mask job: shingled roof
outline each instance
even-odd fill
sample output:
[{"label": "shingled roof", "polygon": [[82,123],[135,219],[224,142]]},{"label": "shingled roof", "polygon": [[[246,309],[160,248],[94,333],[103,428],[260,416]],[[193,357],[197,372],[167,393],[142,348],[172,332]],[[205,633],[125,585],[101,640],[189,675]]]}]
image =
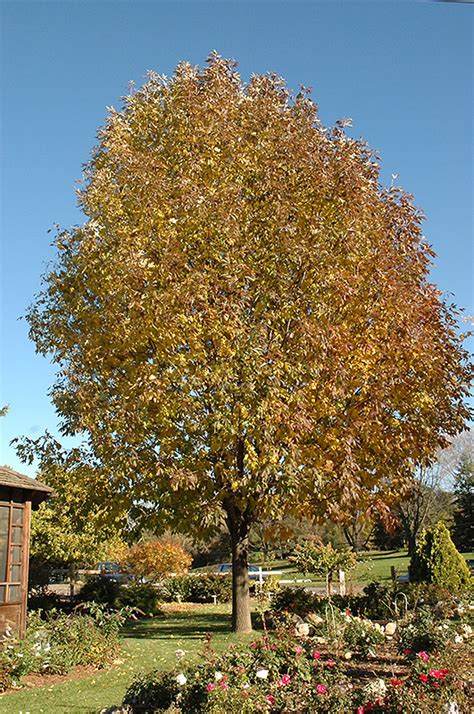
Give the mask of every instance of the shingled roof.
[{"label": "shingled roof", "polygon": [[54,494],[54,489],[36,480],[17,472],[6,466],[0,466],[0,486],[18,489],[28,490],[33,492],[32,497],[34,507]]}]

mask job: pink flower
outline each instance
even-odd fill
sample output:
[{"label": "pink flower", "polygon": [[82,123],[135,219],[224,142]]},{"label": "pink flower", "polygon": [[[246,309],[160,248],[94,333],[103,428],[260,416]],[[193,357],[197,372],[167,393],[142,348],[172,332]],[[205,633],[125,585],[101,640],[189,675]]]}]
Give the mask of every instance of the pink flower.
[{"label": "pink flower", "polygon": [[280,686],[283,686],[287,684],[291,681],[291,679],[290,675],[286,674],[281,677],[281,679],[276,683]]},{"label": "pink flower", "polygon": [[331,659],[328,659],[327,661],[327,665],[331,667],[335,666],[335,662]]},{"label": "pink flower", "polygon": [[295,646],[295,653],[297,654],[301,654],[303,651],[303,647],[299,644]]},{"label": "pink flower", "polygon": [[321,656],[320,652],[318,651],[314,651],[312,654],[313,659],[315,660],[319,660]]},{"label": "pink flower", "polygon": [[417,653],[417,657],[419,657],[422,661],[426,663],[429,659],[429,656],[426,651],[422,651]]},{"label": "pink flower", "polygon": [[349,610],[348,608],[345,612],[347,616],[350,616],[351,614],[350,608]]},{"label": "pink flower", "polygon": [[430,675],[438,679],[440,679],[444,677],[445,675],[445,670],[439,670],[431,669],[429,672]]},{"label": "pink flower", "polygon": [[273,706],[275,703],[275,697],[271,694],[267,694],[266,696],[266,700],[269,704]]},{"label": "pink flower", "polygon": [[317,694],[323,694],[327,692],[327,688],[323,685],[322,684],[318,684],[316,688]]},{"label": "pink flower", "polygon": [[420,674],[419,677],[421,681],[426,683],[428,680],[428,675],[424,674]]},{"label": "pink flower", "polygon": [[251,648],[255,648],[257,645],[258,644],[254,641],[250,643],[249,646]]},{"label": "pink flower", "polygon": [[274,651],[275,649],[276,651],[276,645],[271,645],[270,649]]},{"label": "pink flower", "polygon": [[219,686],[222,690],[226,690],[228,689],[228,685],[224,682],[219,682]]},{"label": "pink flower", "polygon": [[215,691],[216,685],[213,683],[209,683],[207,686],[207,690],[208,692],[212,692],[214,689]]},{"label": "pink flower", "polygon": [[365,710],[364,706],[359,706],[357,709],[357,713],[355,714],[365,714]]}]

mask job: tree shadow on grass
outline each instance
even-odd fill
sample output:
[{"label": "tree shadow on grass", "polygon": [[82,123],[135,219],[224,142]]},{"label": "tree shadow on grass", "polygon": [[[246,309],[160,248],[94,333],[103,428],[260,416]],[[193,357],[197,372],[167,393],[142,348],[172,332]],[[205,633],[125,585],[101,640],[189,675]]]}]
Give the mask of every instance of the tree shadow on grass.
[{"label": "tree shadow on grass", "polygon": [[231,634],[231,624],[229,614],[215,613],[194,614],[184,613],[164,618],[145,619],[137,622],[127,624],[122,631],[123,636],[138,639],[167,639],[171,636],[178,638],[201,640],[206,633],[219,634]]}]

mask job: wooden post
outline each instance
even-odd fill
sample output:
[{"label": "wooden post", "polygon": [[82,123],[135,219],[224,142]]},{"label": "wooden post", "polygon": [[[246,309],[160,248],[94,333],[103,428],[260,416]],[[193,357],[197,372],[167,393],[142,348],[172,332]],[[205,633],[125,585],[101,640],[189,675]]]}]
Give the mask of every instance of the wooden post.
[{"label": "wooden post", "polygon": [[396,567],[392,565],[390,569],[391,573],[391,578],[394,590],[396,588],[397,584],[397,574]]},{"label": "wooden post", "polygon": [[346,593],[346,586],[345,571],[343,570],[339,570],[339,594],[343,597]]}]

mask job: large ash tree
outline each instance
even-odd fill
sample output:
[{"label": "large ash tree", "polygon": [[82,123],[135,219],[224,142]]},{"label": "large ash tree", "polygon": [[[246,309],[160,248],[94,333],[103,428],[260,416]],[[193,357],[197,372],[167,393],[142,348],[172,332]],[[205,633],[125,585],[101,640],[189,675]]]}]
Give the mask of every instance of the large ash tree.
[{"label": "large ash tree", "polygon": [[248,535],[252,524],[288,513],[324,513],[341,520],[358,504],[391,502],[416,464],[428,463],[447,435],[460,431],[468,413],[462,402],[470,375],[453,313],[427,278],[432,251],[423,241],[420,213],[401,189],[381,187],[377,159],[364,143],[346,137],[343,121],[332,130],[323,128],[305,91],[292,98],[281,79],[273,75],[255,76],[244,85],[231,62],[212,54],[205,70],[181,63],[170,80],[151,74],[143,87],[125,98],[121,112],[112,109],[85,171],[80,198],[85,224],[57,234],[58,256],[28,317],[38,351],[51,355],[59,370],[53,398],[66,434],[84,434],[96,461],[105,464],[118,494],[129,494],[130,504],[155,505],[162,521],[192,532],[202,531],[224,518],[231,536],[233,557],[233,629],[250,630],[247,570]]}]

